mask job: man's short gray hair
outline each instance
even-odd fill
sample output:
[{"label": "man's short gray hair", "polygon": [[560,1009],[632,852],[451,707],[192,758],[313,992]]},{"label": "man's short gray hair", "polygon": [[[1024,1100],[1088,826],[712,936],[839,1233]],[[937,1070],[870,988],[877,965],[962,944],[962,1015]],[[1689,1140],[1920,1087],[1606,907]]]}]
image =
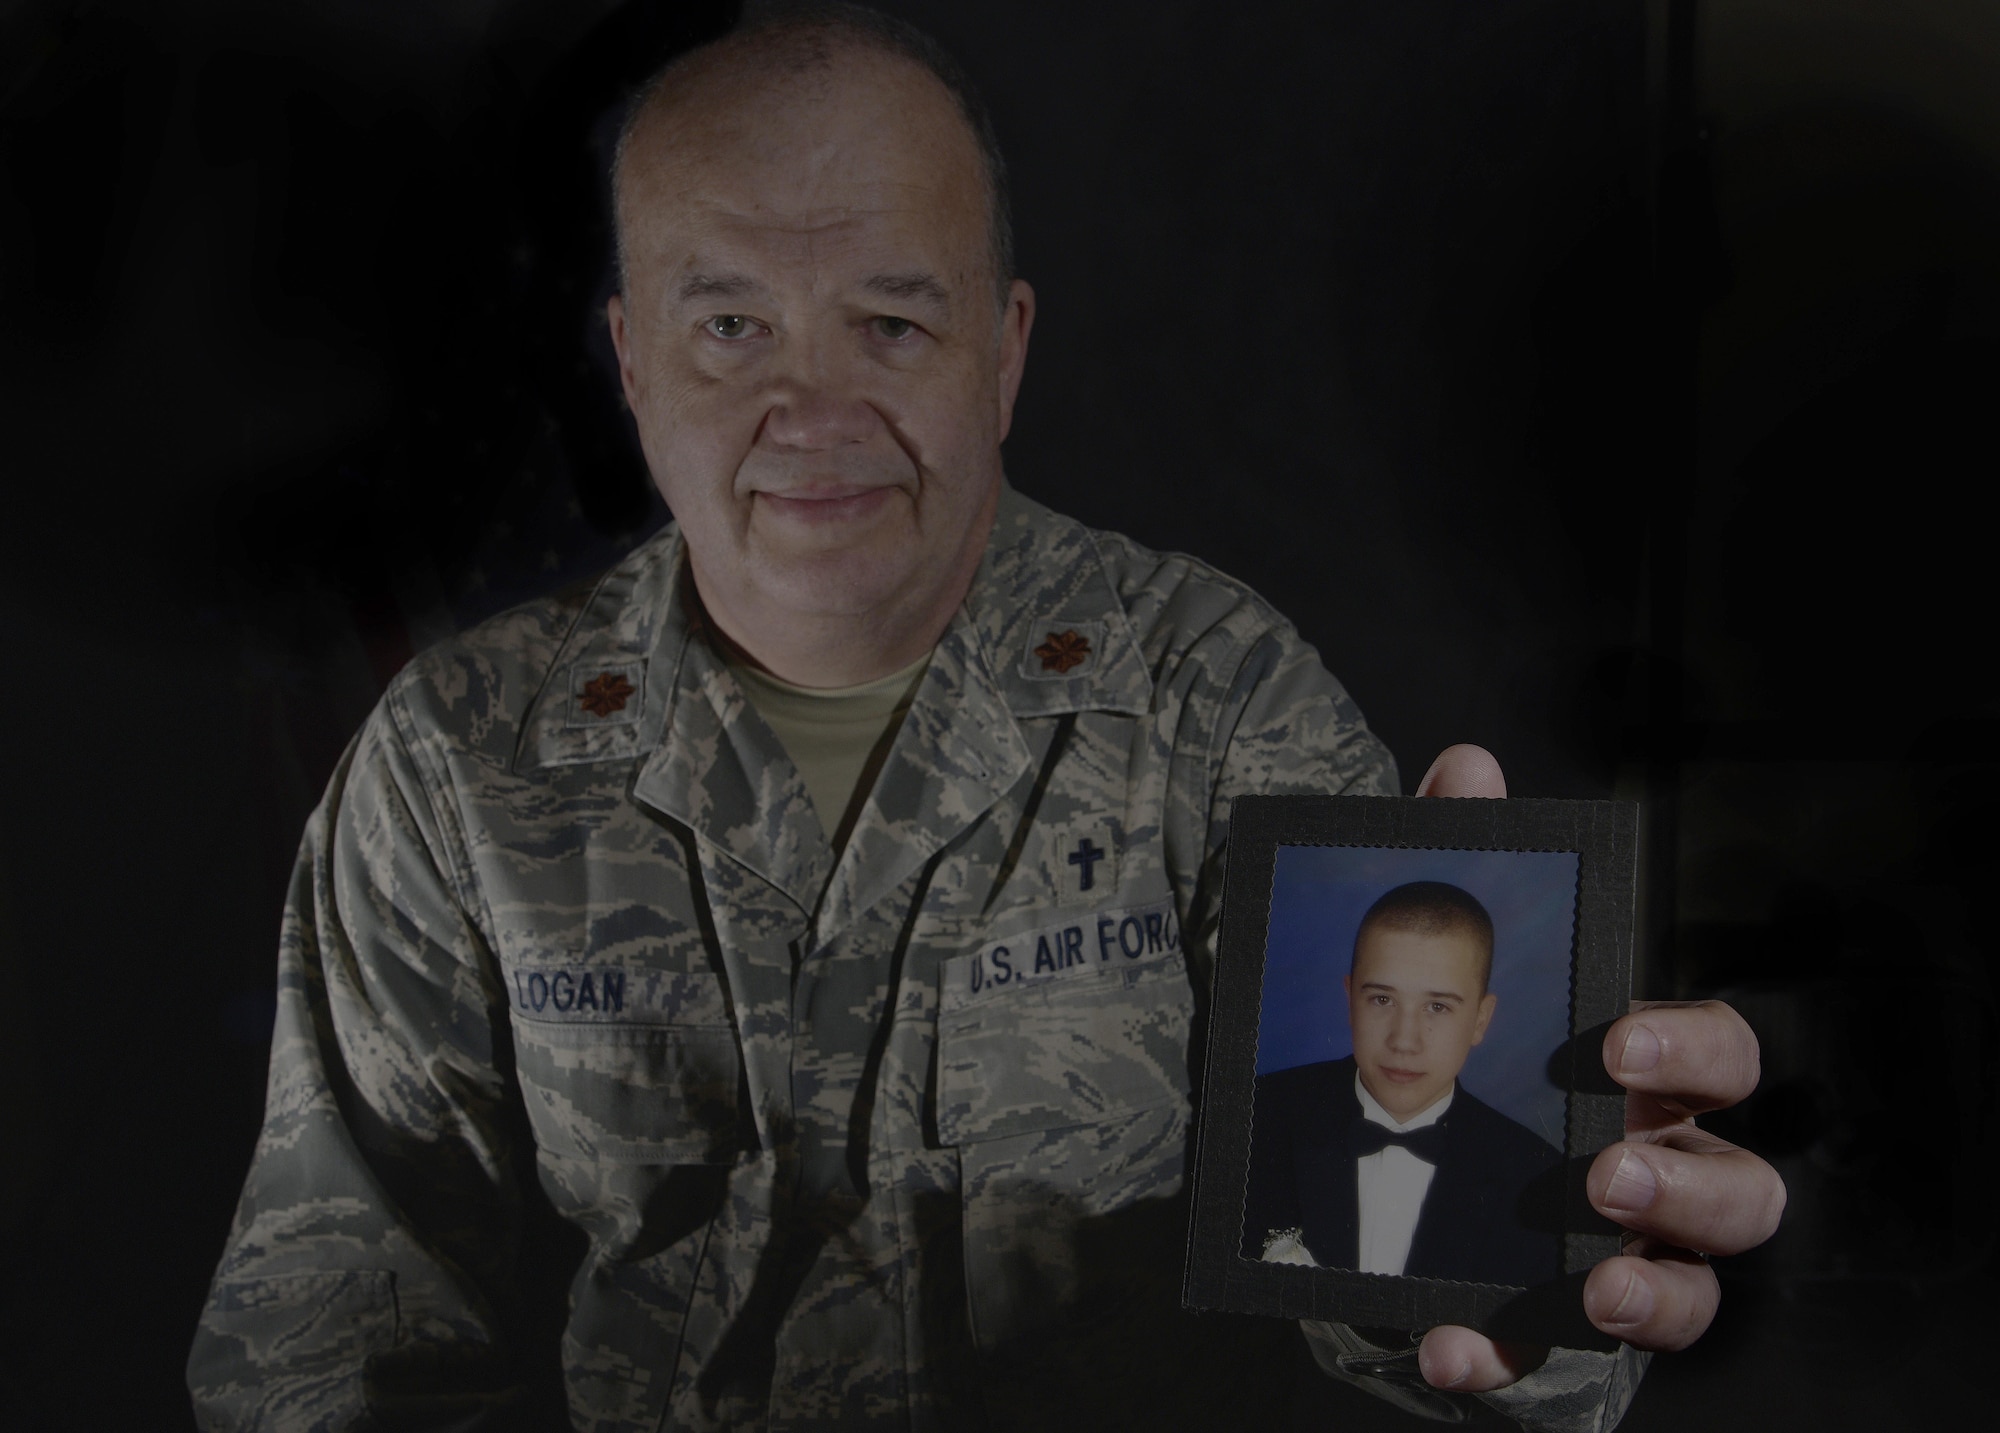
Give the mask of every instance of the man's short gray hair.
[{"label": "man's short gray hair", "polygon": [[718,38],[672,58],[643,82],[630,101],[619,130],[611,167],[618,290],[624,294],[629,276],[619,180],[633,136],[645,112],[682,72],[704,57],[756,51],[783,72],[796,75],[830,67],[838,47],[850,46],[902,58],[923,68],[950,93],[980,152],[986,181],[990,245],[1000,304],[1006,303],[1014,273],[1014,253],[1007,171],[988,109],[955,59],[933,38],[907,21],[859,5],[844,3],[807,3],[781,6]]}]

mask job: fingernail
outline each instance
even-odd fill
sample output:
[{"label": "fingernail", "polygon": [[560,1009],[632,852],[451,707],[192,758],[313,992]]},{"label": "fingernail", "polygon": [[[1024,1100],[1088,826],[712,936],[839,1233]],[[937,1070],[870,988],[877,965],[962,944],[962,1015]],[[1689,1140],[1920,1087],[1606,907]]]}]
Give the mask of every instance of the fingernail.
[{"label": "fingernail", "polygon": [[1655,1295],[1648,1280],[1634,1276],[1629,1279],[1626,1290],[1617,1307],[1601,1322],[1601,1326],[1612,1328],[1629,1328],[1643,1324],[1651,1318],[1655,1307]]},{"label": "fingernail", "polygon": [[1636,1213],[1649,1207],[1657,1195],[1656,1177],[1647,1162],[1629,1148],[1623,1154],[1609,1182],[1604,1199],[1604,1207],[1608,1210],[1626,1213]]},{"label": "fingernail", "polygon": [[[1426,1382],[1434,1387],[1447,1389],[1459,1387],[1470,1377],[1472,1365],[1469,1357],[1461,1359],[1452,1375],[1448,1378],[1440,1378],[1439,1370],[1428,1368],[1422,1370]],[[1420,1354],[1420,1364],[1425,1362]]]},{"label": "fingernail", "polygon": [[1629,1028],[1620,1056],[1620,1074],[1643,1074],[1656,1068],[1660,1060],[1661,1046],[1657,1034],[1644,1024],[1638,1024]]}]

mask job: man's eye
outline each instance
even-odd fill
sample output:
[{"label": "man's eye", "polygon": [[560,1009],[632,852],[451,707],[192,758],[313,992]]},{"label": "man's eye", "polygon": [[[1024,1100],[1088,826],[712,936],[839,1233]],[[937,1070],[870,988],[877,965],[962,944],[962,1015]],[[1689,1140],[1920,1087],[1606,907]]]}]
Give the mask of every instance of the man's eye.
[{"label": "man's eye", "polygon": [[891,316],[878,316],[874,321],[875,328],[882,337],[892,340],[900,340],[915,331],[915,325],[907,319]]},{"label": "man's eye", "polygon": [[710,319],[707,325],[710,331],[720,338],[735,339],[746,336],[752,326],[746,317],[739,315],[720,315]]}]

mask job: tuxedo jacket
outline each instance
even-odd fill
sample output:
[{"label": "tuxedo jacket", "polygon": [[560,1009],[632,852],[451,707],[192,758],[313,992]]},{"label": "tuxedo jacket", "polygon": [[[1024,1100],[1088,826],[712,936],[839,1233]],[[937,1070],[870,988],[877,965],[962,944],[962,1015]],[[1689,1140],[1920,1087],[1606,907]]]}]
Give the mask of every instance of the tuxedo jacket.
[{"label": "tuxedo jacket", "polygon": [[[1559,1154],[1530,1130],[1473,1096],[1460,1085],[1440,1124],[1446,1130],[1443,1151],[1425,1197],[1403,1273],[1409,1276],[1520,1286],[1538,1285],[1561,1274]],[[1357,1166],[1350,1133],[1363,1117],[1355,1091],[1355,1060],[1351,1057],[1273,1072],[1255,1079],[1251,1159],[1242,1250],[1245,1258],[1258,1259],[1269,1231],[1299,1228],[1306,1247],[1320,1266],[1353,1269],[1358,1266]]]}]

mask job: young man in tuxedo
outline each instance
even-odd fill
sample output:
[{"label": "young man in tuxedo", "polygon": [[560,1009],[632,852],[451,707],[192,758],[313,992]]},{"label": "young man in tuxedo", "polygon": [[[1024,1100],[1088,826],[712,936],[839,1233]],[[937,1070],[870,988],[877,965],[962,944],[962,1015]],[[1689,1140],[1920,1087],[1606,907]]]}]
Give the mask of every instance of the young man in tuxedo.
[{"label": "young man in tuxedo", "polygon": [[1425,880],[1397,886],[1371,905],[1356,934],[1351,971],[1344,977],[1355,1055],[1266,1074],[1256,1081],[1244,1246],[1245,1257],[1286,1259],[1366,1272],[1521,1286],[1543,1283],[1561,1274],[1555,1168],[1561,1155],[1540,1137],[1459,1086],[1457,1076],[1493,1020],[1497,998],[1488,988],[1493,950],[1492,920],[1478,900],[1454,885]]}]

